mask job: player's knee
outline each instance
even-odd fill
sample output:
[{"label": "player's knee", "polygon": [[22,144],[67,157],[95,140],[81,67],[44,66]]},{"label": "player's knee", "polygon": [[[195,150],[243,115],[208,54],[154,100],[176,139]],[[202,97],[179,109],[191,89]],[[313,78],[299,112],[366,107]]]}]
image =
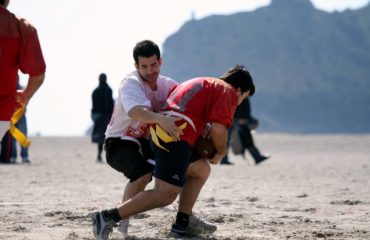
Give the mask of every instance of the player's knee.
[{"label": "player's knee", "polygon": [[205,160],[204,160],[202,164],[202,171],[201,178],[206,180],[206,178],[207,180],[211,172],[211,168],[209,162]]},{"label": "player's knee", "polygon": [[189,173],[190,177],[198,178],[204,180],[204,181],[207,180],[211,172],[211,168],[209,162],[203,159],[202,159],[193,163],[192,166],[190,166],[191,169]]}]

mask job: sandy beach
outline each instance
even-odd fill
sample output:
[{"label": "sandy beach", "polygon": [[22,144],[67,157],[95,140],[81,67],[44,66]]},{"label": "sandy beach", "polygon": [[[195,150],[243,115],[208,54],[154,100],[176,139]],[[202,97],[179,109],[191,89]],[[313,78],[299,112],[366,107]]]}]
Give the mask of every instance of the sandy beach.
[{"label": "sandy beach", "polygon": [[[370,135],[308,135],[264,134],[258,133],[255,137],[257,146],[263,151],[272,154],[272,158],[258,166],[254,165],[248,153],[246,159],[231,155],[232,166],[217,165],[212,167],[212,173],[199,198],[194,210],[200,215],[217,225],[218,229],[215,234],[187,239],[253,240],[288,239],[370,239]],[[0,165],[0,239],[13,240],[27,240],[54,239],[58,240],[93,239],[91,224],[89,214],[96,210],[112,207],[120,200],[123,188],[127,181],[123,176],[105,164],[96,163],[96,145],[92,144],[89,137],[40,137],[31,139],[30,157],[32,164],[28,165],[22,164]],[[131,220],[129,229],[130,239],[170,239],[167,234],[176,213],[177,202],[167,207],[150,211],[136,216]],[[122,239],[116,230],[110,239]]]}]

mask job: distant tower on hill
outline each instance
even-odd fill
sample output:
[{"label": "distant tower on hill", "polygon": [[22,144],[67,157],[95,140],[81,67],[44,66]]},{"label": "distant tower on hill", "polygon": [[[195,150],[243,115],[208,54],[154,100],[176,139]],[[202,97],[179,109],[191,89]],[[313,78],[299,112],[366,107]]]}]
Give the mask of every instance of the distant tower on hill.
[{"label": "distant tower on hill", "polygon": [[196,16],[195,11],[192,11],[191,14],[191,21],[195,21],[196,20]]},{"label": "distant tower on hill", "polygon": [[307,5],[312,6],[312,4],[311,0],[272,0],[271,3],[271,5],[283,5],[298,4],[296,3],[300,4],[304,4]]}]

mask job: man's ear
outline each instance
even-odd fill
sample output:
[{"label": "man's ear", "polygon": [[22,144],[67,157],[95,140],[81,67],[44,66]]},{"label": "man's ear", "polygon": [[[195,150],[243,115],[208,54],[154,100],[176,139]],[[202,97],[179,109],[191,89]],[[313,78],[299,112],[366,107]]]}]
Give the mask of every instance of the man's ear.
[{"label": "man's ear", "polygon": [[134,65],[136,70],[139,70],[139,67],[137,63],[135,61]]},{"label": "man's ear", "polygon": [[163,62],[163,59],[161,58],[159,58],[159,65],[161,66]]},{"label": "man's ear", "polygon": [[237,94],[242,95],[242,91],[240,87],[236,89]]}]

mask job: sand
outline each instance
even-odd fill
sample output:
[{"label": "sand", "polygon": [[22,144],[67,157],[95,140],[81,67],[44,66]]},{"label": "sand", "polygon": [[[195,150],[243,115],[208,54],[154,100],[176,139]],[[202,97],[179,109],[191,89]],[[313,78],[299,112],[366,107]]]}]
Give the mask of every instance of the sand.
[{"label": "sand", "polygon": [[[212,166],[212,173],[199,198],[194,210],[201,215],[218,226],[218,230],[212,235],[190,238],[191,239],[219,239],[223,240],[242,239],[252,240],[277,239],[370,239],[370,135],[305,135],[265,134],[257,133],[256,138],[257,146],[272,154],[272,158],[258,166],[254,166],[248,154],[246,160],[232,155],[233,166]],[[63,138],[31,138],[32,144],[30,150],[31,164],[0,165],[0,239],[12,240],[49,239],[93,239],[89,215],[92,211],[113,207],[120,200],[123,188],[127,180],[120,174],[105,164],[96,163],[96,145],[91,144],[88,137]],[[132,239],[170,239],[167,234],[176,213],[176,202],[167,207],[150,211],[136,216],[131,220],[129,232]],[[122,239],[116,230],[110,239]]]}]

